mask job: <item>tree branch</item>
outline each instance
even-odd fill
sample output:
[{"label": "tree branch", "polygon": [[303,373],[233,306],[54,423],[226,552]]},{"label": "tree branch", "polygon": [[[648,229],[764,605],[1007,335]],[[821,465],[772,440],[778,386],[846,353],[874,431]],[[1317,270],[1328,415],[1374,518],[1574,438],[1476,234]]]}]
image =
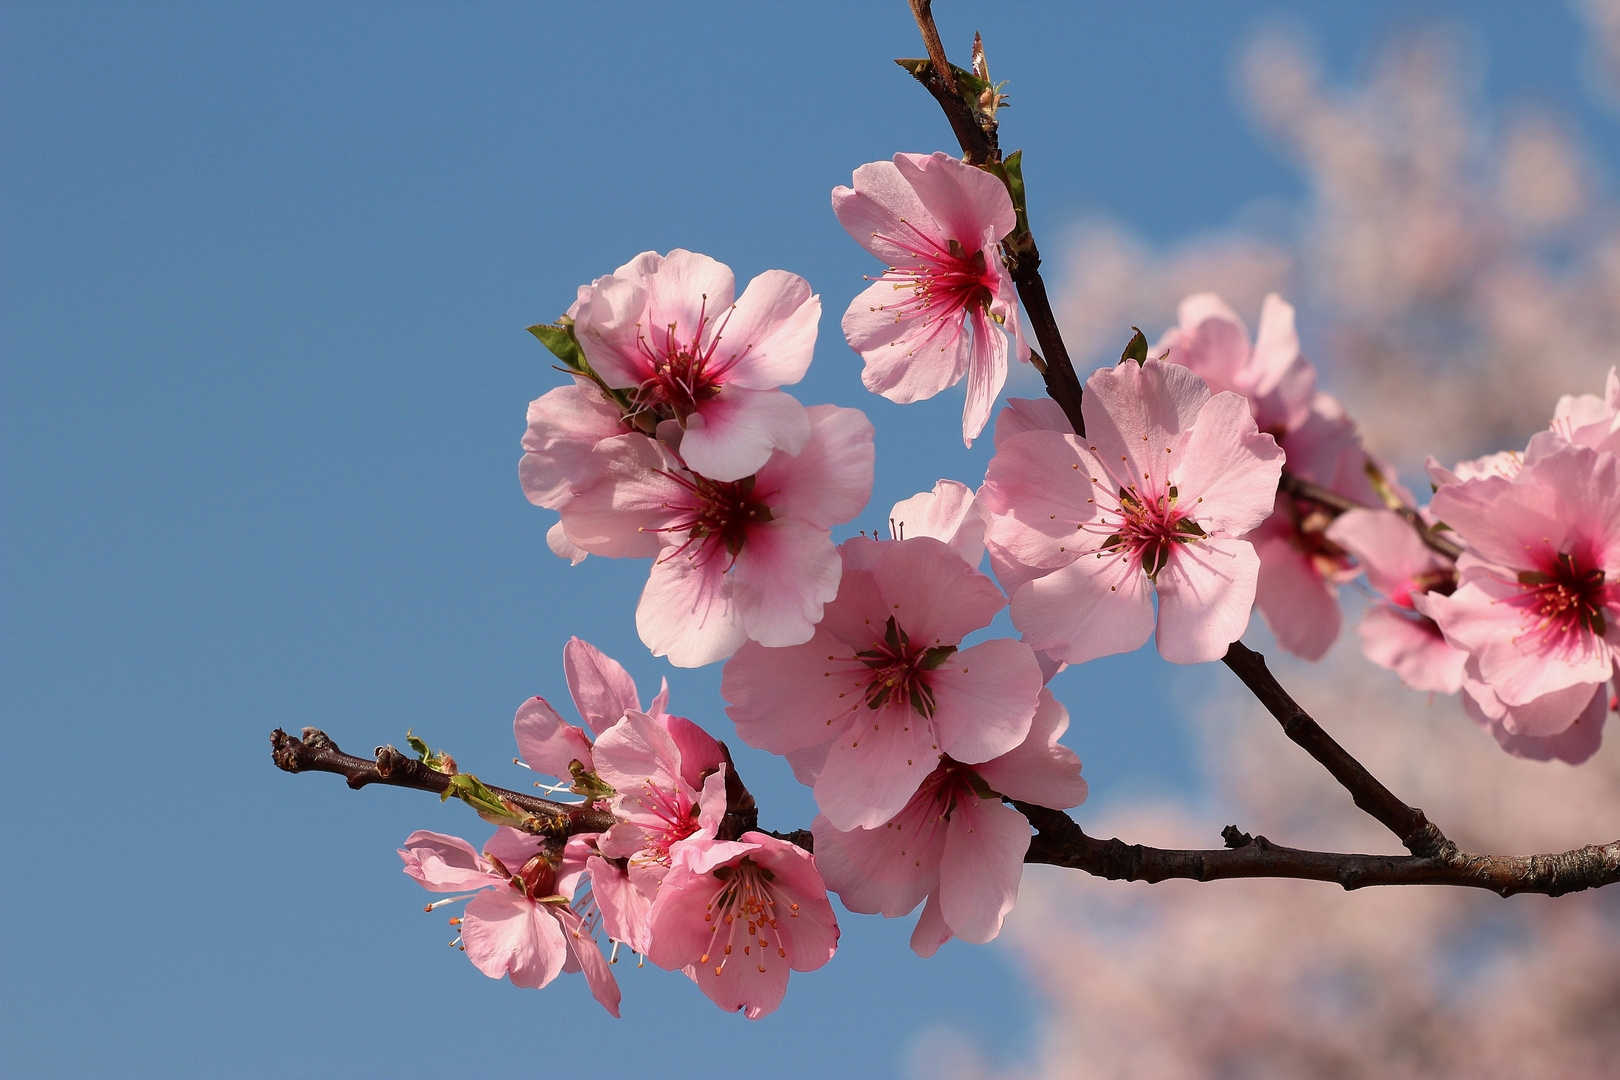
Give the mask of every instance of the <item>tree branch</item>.
[{"label": "tree branch", "polygon": [[1456,847],[1428,820],[1420,809],[1411,808],[1391,792],[1303,710],[1271,674],[1262,655],[1234,641],[1222,660],[1278,721],[1286,735],[1319,762],[1350,793],[1357,806],[1392,831],[1416,857],[1439,857]]},{"label": "tree branch", "polygon": [[1112,880],[1156,882],[1176,878],[1204,881],[1239,878],[1289,878],[1333,882],[1348,890],[1377,885],[1442,885],[1486,889],[1505,897],[1524,892],[1553,896],[1620,883],[1620,840],[1559,853],[1522,856],[1481,855],[1464,852],[1450,844],[1441,854],[1397,856],[1319,852],[1275,846],[1264,837],[1250,837],[1229,826],[1226,832],[1232,849],[1188,850],[1164,849],[1090,837],[1066,813],[1014,801],[1038,831],[1024,861],[1069,867]]},{"label": "tree branch", "polygon": [[[374,761],[343,753],[325,732],[306,726],[301,740],[278,728],[270,734],[275,766],[291,774],[306,771],[328,772],[344,776],[350,788],[359,789],[373,783],[431,792],[442,796],[452,785],[451,774],[440,772],[388,745],[376,748]],[[492,792],[545,822],[550,835],[562,836],[605,831],[616,821],[612,813],[536,797],[527,793],[486,785]]]},{"label": "tree branch", "polygon": [[[1050,396],[1060,405],[1075,432],[1083,438],[1085,429],[1081,405],[1083,391],[1060,332],[1039,268],[1041,258],[1033,234],[1025,229],[1002,239],[1003,256],[1042,355],[1038,366]],[[952,72],[931,13],[931,0],[908,0],[930,57],[929,77],[917,76],[941,107],[956,136],[967,163],[977,166],[996,164],[1002,160],[994,124],[982,127],[971,104],[963,97]]]},{"label": "tree branch", "polygon": [[[1292,496],[1312,502],[1338,515],[1353,509],[1369,509],[1322,486],[1303,479],[1285,470],[1281,476],[1280,489]],[[1426,546],[1437,553],[1454,560],[1462,555],[1463,549],[1454,542],[1430,529],[1416,510],[1403,506],[1393,511],[1406,519]]]}]

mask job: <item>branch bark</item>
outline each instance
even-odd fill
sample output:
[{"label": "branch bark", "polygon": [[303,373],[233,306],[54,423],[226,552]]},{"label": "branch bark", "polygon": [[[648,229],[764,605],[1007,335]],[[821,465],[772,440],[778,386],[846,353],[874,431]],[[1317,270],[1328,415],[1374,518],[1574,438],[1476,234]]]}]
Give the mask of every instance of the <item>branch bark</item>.
[{"label": "branch bark", "polygon": [[1483,855],[1464,852],[1452,844],[1439,854],[1398,856],[1320,852],[1282,847],[1227,827],[1230,849],[1188,850],[1164,849],[1090,837],[1062,811],[1014,802],[1038,830],[1024,861],[1070,867],[1107,879],[1152,882],[1180,878],[1203,881],[1240,878],[1288,878],[1332,882],[1348,890],[1377,885],[1440,885],[1485,889],[1506,897],[1522,892],[1555,896],[1620,883],[1620,840],[1559,853],[1522,856]]},{"label": "branch bark", "polygon": [[[344,776],[349,787],[357,790],[373,783],[425,791],[441,795],[451,786],[451,775],[434,770],[421,761],[407,756],[390,745],[378,747],[372,761],[345,753],[322,731],[306,726],[301,740],[278,728],[270,734],[274,765],[290,774],[307,771],[327,772]],[[588,809],[486,784],[493,792],[547,823],[549,834],[558,836],[606,831],[616,820],[610,812]]]}]

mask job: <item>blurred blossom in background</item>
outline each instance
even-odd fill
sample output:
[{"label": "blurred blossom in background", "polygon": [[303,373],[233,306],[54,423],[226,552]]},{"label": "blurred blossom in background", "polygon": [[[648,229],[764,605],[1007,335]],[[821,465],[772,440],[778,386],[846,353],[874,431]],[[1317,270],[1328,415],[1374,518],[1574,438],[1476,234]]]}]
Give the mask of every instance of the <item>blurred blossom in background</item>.
[{"label": "blurred blossom in background", "polygon": [[[1254,122],[1303,173],[1309,194],[1300,206],[1257,205],[1229,230],[1157,249],[1114,222],[1088,221],[1072,235],[1059,307],[1075,353],[1102,361],[1133,319],[1154,339],[1187,293],[1218,289],[1252,325],[1268,290],[1296,301],[1309,355],[1364,429],[1367,444],[1416,479],[1425,453],[1445,460],[1522,445],[1548,418],[1558,393],[1596,393],[1620,355],[1620,204],[1599,182],[1566,118],[1526,103],[1487,118],[1477,93],[1484,56],[1460,28],[1428,28],[1390,38],[1362,80],[1333,86],[1316,66],[1309,36],[1275,29],[1257,34],[1237,62],[1239,90]],[[1456,889],[1404,888],[1349,893],[1305,882],[1116,884],[1038,866],[1029,870],[1006,936],[1040,998],[1044,1017],[1028,1056],[1003,1060],[946,1031],[929,1031],[915,1044],[913,1074],[931,1080],[1286,1077],[1608,1079],[1620,1063],[1620,893],[1503,899]],[[1366,661],[1348,632],[1325,662],[1308,666],[1271,651],[1280,679],[1381,779],[1474,851],[1557,851],[1620,834],[1620,747],[1614,737],[1580,769],[1509,758],[1463,717],[1454,697],[1429,701]],[[1202,720],[1212,801],[1117,803],[1087,831],[1165,847],[1210,847],[1224,823],[1298,847],[1387,851],[1391,840],[1239,689],[1186,706]],[[1590,92],[1620,120],[1620,0],[1581,0],[1575,5],[1590,35],[1581,62]]]}]

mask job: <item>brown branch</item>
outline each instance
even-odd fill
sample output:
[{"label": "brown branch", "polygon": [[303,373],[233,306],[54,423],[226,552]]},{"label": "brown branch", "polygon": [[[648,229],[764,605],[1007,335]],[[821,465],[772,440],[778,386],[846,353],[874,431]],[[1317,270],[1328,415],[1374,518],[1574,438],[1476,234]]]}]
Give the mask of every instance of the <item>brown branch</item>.
[{"label": "brown branch", "polygon": [[[344,776],[350,788],[359,789],[372,783],[443,794],[453,784],[450,776],[402,753],[392,746],[377,747],[373,761],[343,753],[325,732],[306,726],[301,740],[278,728],[270,734],[275,766],[289,773],[309,771],[333,773]],[[559,836],[606,831],[616,820],[611,813],[537,797],[526,793],[487,785],[493,792],[546,823],[548,833]]]},{"label": "brown branch", "polygon": [[1456,847],[1419,811],[1399,799],[1339,744],[1297,704],[1269,671],[1262,655],[1235,641],[1222,659],[1280,724],[1286,736],[1307,751],[1350,793],[1356,805],[1391,830],[1415,856],[1437,857]]},{"label": "brown branch", "polygon": [[1442,885],[1486,889],[1504,897],[1527,892],[1554,896],[1620,883],[1620,840],[1559,853],[1522,856],[1477,855],[1461,851],[1452,844],[1441,854],[1396,856],[1321,852],[1288,848],[1226,828],[1230,849],[1188,850],[1162,849],[1090,837],[1065,812],[1014,802],[1038,830],[1024,861],[1070,867],[1107,879],[1152,882],[1180,878],[1203,881],[1239,878],[1288,878],[1333,882],[1348,890],[1377,885]]},{"label": "brown branch", "polygon": [[[1084,437],[1085,428],[1081,405],[1083,389],[1066,348],[1039,269],[1041,256],[1032,233],[1025,230],[1010,235],[1001,242],[1004,258],[1043,358],[1038,365],[1050,396],[1060,405],[1075,432]],[[930,56],[929,78],[918,77],[939,103],[954,132],[967,163],[978,166],[1000,163],[1001,155],[994,127],[981,126],[971,104],[963,97],[953,75],[931,13],[931,0],[908,0]]]},{"label": "brown branch", "polygon": [[[1292,496],[1312,502],[1332,512],[1336,516],[1353,509],[1371,509],[1344,497],[1327,488],[1303,479],[1285,470],[1282,474],[1280,488]],[[1415,530],[1424,544],[1437,553],[1454,560],[1463,553],[1463,549],[1454,542],[1431,530],[1416,510],[1408,507],[1401,507],[1392,511],[1400,514]]]}]

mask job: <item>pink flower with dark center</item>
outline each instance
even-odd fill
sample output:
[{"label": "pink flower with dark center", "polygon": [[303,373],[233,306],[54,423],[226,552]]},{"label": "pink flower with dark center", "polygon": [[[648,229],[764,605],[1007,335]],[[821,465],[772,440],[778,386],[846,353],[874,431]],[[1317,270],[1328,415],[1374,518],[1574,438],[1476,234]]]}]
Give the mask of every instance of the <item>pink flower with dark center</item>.
[{"label": "pink flower with dark center", "polygon": [[637,612],[637,626],[648,648],[679,666],[700,666],[728,656],[746,639],[773,645],[798,644],[809,638],[825,604],[836,595],[840,567],[829,529],[856,516],[870,495],[873,465],[872,426],[858,410],[816,405],[810,411],[812,435],[798,455],[776,451],[754,476],[723,483],[692,473],[668,447],[642,435],[625,435],[600,443],[572,497],[562,508],[563,524],[571,541],[589,552],[620,557],[655,556],[655,563]]},{"label": "pink flower with dark center", "polygon": [[1081,804],[1088,793],[1076,754],[1056,742],[1068,725],[1068,713],[1045,689],[1027,737],[1017,748],[988,762],[966,766],[947,757],[929,774],[899,813],[878,828],[838,831],[824,815],[813,822],[818,866],[829,886],[852,911],[898,917],[907,914],[926,898],[928,903],[912,937],[912,948],[926,958],[953,935],[978,944],[994,939],[1015,902],[1031,831],[1021,812],[1002,802],[1002,796],[1060,809]]},{"label": "pink flower with dark center", "polygon": [[839,930],[821,878],[808,852],[763,833],[747,832],[736,842],[696,841],[682,847],[651,911],[649,960],[663,968],[685,970],[704,994],[726,1011],[742,1011],[751,1020],[775,1011],[784,997],[790,971],[810,972],[826,964],[836,950]]},{"label": "pink flower with dark center", "polygon": [[992,518],[987,540],[993,553],[1033,571],[1012,595],[1012,619],[1031,645],[1071,664],[1137,648],[1155,631],[1153,592],[1158,594],[1157,640],[1160,654],[1175,663],[1217,660],[1245,629],[1255,594],[1258,560],[1250,542],[1238,538],[1262,522],[1273,506],[1283,456],[1270,435],[1258,433],[1246,402],[1233,393],[1212,394],[1202,380],[1183,367],[1152,360],[1100,370],[1089,378],[1084,403],[1087,439],[1049,430],[1030,430],[1004,440],[990,464],[980,499]]},{"label": "pink flower with dark center", "polygon": [[468,893],[429,905],[429,911],[454,901],[470,900],[462,916],[451,921],[460,927],[460,944],[476,967],[490,978],[509,977],[515,986],[543,988],[565,969],[583,971],[594,997],[616,1018],[621,994],[586,922],[568,905],[572,893],[564,893],[557,866],[532,838],[503,828],[486,844],[483,855],[461,838],[424,831],[414,832],[399,851],[407,873],[431,891]]},{"label": "pink flower with dark center", "polygon": [[1612,676],[1620,649],[1620,498],[1620,455],[1567,444],[1527,462],[1515,481],[1494,475],[1441,486],[1430,509],[1468,543],[1458,564],[1459,586],[1452,596],[1425,595],[1418,609],[1437,621],[1450,644],[1468,653],[1464,687],[1491,720],[1500,720],[1510,734],[1543,738],[1564,732]]},{"label": "pink flower with dark center", "polygon": [[788,649],[746,645],[726,664],[721,689],[740,737],[751,746],[787,756],[800,780],[813,785],[818,807],[837,828],[877,827],[898,812],[946,753],[959,762],[982,762],[1010,751],[1026,737],[1043,685],[1040,665],[1029,645],[1001,638],[961,649],[962,638],[989,623],[1006,603],[994,584],[943,543],[930,537],[881,542],[858,536],[839,548],[845,566],[838,595],[808,643]]},{"label": "pink flower with dark center", "polygon": [[1013,333],[1020,361],[1030,358],[1018,318],[1015,288],[1001,263],[998,244],[1017,224],[1010,196],[999,178],[940,152],[932,155],[896,154],[891,162],[873,162],[855,169],[852,186],[833,189],[832,206],[841,223],[859,243],[889,267],[850,304],[842,323],[848,344],[866,361],[862,380],[869,389],[901,404],[926,399],[969,376],[962,431],[967,444],[981,432],[1007,375],[1007,343],[1002,327]]},{"label": "pink flower with dark center", "polygon": [[683,430],[681,453],[693,471],[720,481],[737,481],[760,468],[775,449],[797,455],[810,437],[810,423],[801,404],[776,388],[800,381],[812,359],[821,304],[801,277],[773,269],[755,278],[736,302],[731,269],[706,256],[678,249],[664,256],[647,251],[583,291],[574,311],[576,336],[592,369],[607,386],[627,391],[635,412],[649,414],[653,421],[675,420]]}]

